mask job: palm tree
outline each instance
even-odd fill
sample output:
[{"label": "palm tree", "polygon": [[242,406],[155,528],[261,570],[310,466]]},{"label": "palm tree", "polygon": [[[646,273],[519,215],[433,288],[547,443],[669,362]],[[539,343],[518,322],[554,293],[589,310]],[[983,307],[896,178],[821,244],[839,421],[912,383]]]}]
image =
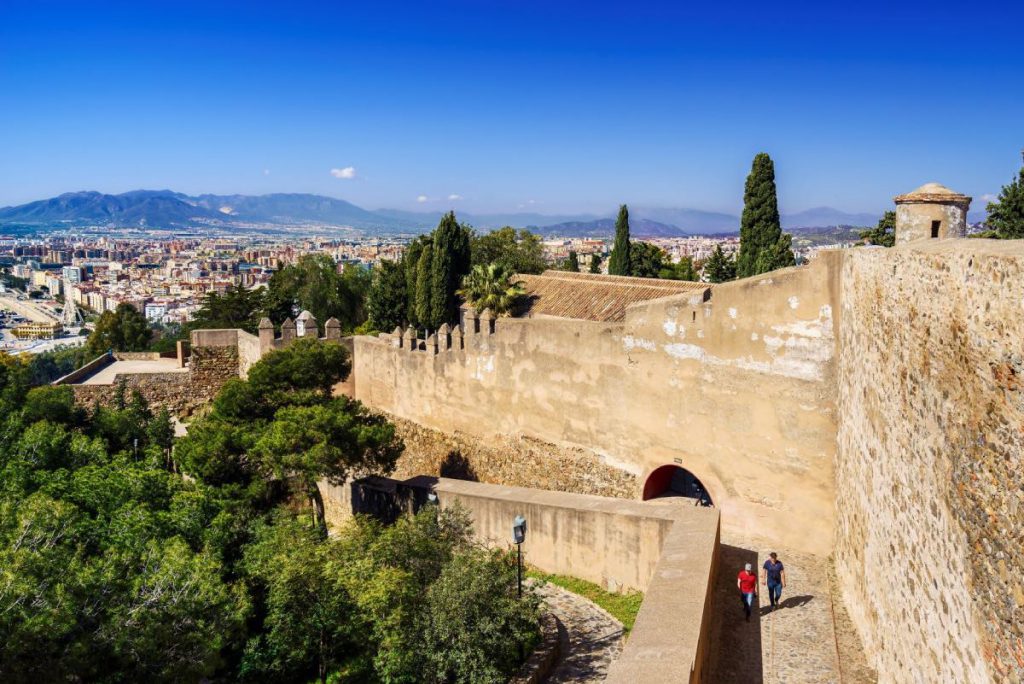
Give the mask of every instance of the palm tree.
[{"label": "palm tree", "polygon": [[521,283],[513,281],[515,274],[507,267],[498,263],[492,263],[488,265],[477,265],[463,278],[463,286],[458,292],[468,304],[478,311],[489,309],[495,317],[508,315],[524,292]]}]

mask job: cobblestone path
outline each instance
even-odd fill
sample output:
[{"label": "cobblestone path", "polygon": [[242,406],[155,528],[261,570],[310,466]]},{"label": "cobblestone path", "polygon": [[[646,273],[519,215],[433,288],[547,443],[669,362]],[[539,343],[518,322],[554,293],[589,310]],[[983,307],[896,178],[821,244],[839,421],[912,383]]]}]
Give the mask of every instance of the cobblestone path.
[{"label": "cobblestone path", "polygon": [[538,592],[551,612],[555,614],[561,622],[565,631],[560,634],[562,641],[562,657],[545,682],[549,684],[599,682],[605,680],[609,665],[621,654],[624,634],[622,624],[608,613],[589,600],[552,584],[538,586]]},{"label": "cobblestone path", "polygon": [[[723,540],[722,551],[716,586],[716,614],[712,623],[713,638],[709,680],[716,683],[815,684],[870,684],[876,681],[863,656],[859,642],[840,601],[833,599],[834,582],[826,559],[775,548],[769,549],[745,540]],[[766,588],[759,584],[759,606],[752,616],[749,623],[745,621],[736,586],[736,576],[745,563],[750,562],[758,572],[771,550],[777,551],[786,568],[787,584],[779,608],[771,611]]]}]

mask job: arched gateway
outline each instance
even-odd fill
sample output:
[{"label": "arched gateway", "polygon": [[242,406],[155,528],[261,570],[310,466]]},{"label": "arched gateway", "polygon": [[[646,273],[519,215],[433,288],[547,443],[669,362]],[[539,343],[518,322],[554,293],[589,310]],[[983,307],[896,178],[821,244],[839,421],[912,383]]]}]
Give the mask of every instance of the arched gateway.
[{"label": "arched gateway", "polygon": [[663,497],[683,497],[695,499],[697,504],[703,506],[713,506],[714,504],[707,489],[699,479],[686,469],[675,465],[665,465],[652,470],[645,483],[643,493],[643,501]]}]

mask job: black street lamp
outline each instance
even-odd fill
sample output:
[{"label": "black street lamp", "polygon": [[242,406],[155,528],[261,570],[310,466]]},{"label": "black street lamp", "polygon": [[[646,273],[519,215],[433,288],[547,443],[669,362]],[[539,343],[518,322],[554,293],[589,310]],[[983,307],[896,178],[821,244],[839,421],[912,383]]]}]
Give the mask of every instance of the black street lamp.
[{"label": "black street lamp", "polygon": [[525,517],[521,515],[517,515],[514,521],[513,530],[513,539],[518,551],[518,596],[521,600],[522,594],[522,545],[526,538],[527,524]]}]

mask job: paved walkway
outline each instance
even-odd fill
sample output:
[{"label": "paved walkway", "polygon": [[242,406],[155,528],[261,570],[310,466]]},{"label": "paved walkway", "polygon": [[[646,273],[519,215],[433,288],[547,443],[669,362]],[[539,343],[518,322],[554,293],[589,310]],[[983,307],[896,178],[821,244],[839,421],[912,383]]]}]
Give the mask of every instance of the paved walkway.
[{"label": "paved walkway", "polygon": [[561,621],[564,631],[561,635],[562,643],[562,655],[559,662],[545,681],[549,684],[600,682],[605,679],[609,665],[621,654],[624,637],[622,624],[608,613],[589,600],[552,584],[538,586],[538,591],[548,608]]},{"label": "paved walkway", "polygon": [[[816,684],[870,684],[876,681],[874,674],[867,666],[859,642],[840,601],[833,601],[834,582],[827,559],[775,548],[769,549],[750,541],[724,539],[716,587],[716,612],[712,626],[714,636],[709,681],[717,683]],[[783,594],[780,608],[771,612],[765,586],[759,585],[759,606],[749,623],[745,621],[736,586],[736,576],[745,563],[750,562],[758,572],[771,550],[777,551],[786,568],[787,587]]]}]

